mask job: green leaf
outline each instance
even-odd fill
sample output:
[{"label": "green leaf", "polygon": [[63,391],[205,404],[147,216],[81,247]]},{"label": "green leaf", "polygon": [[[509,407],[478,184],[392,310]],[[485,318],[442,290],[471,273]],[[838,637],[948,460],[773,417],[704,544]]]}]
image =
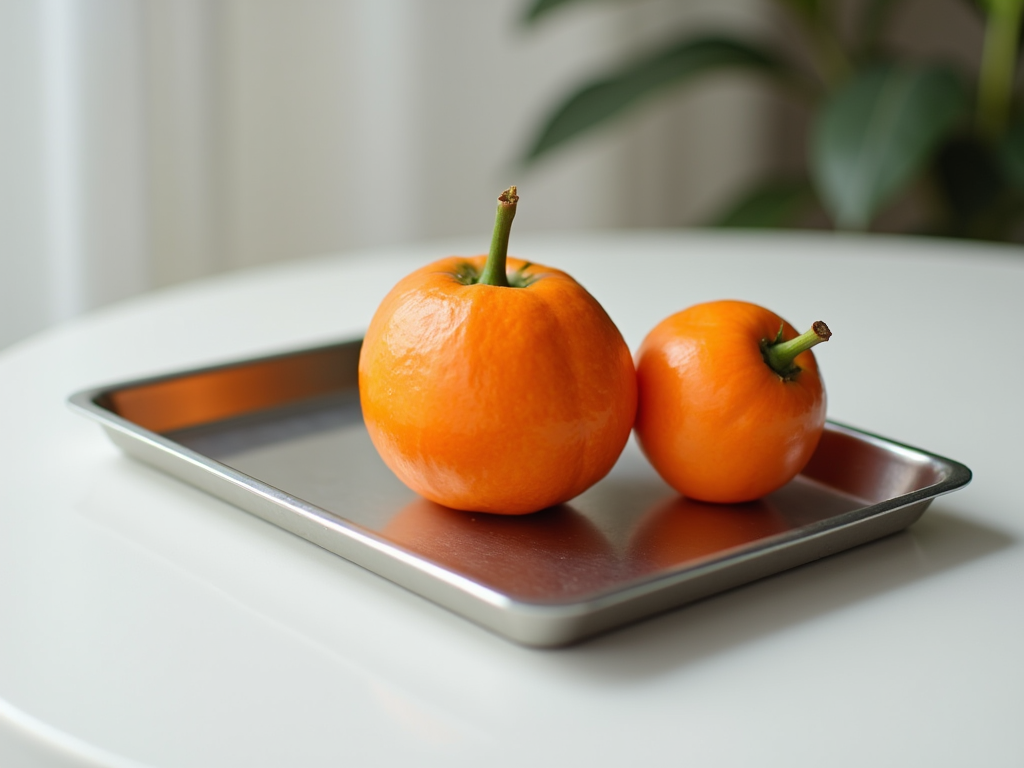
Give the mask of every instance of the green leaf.
[{"label": "green leaf", "polygon": [[1010,128],[999,146],[997,154],[1005,178],[1011,185],[1019,190],[1024,191],[1024,122],[1020,122]]},{"label": "green leaf", "polygon": [[859,28],[860,49],[862,54],[871,55],[877,50],[883,30],[899,3],[899,0],[866,0],[861,10]]},{"label": "green leaf", "polygon": [[980,0],[980,4],[988,13],[993,14],[1011,13],[1015,11],[1019,11],[1024,5],[1023,0]]},{"label": "green leaf", "polygon": [[771,180],[756,187],[743,196],[714,222],[714,226],[730,228],[776,228],[796,225],[799,217],[814,200],[814,191],[806,180]]},{"label": "green leaf", "polygon": [[975,136],[958,135],[943,143],[937,150],[933,159],[934,175],[938,190],[946,204],[951,222],[956,226],[975,218],[992,208],[1003,191],[1006,184],[996,156],[989,144]]},{"label": "green leaf", "polygon": [[[994,145],[978,136],[961,134],[944,143],[934,158],[933,178],[941,203],[942,219],[936,222],[939,235],[952,237],[1002,240],[1011,239],[1015,222],[1021,222],[1024,215],[1024,186],[1017,187],[1013,175],[1016,171],[1024,173],[1024,157],[1015,157],[1010,141]],[[1017,179],[1024,185],[1024,176]]]},{"label": "green leaf", "polygon": [[709,37],[672,44],[644,58],[628,64],[617,72],[591,82],[566,99],[548,118],[527,152],[526,159],[532,160],[586,131],[604,123],[651,95],[669,86],[683,83],[696,76],[709,72],[732,68],[755,70],[786,76],[788,71],[785,65],[773,55],[747,43],[725,38]]},{"label": "green leaf", "polygon": [[837,225],[842,228],[862,229],[867,227],[879,209],[896,195],[927,163],[931,154],[966,113],[968,101],[964,87],[957,76],[944,68],[878,65],[857,73],[825,101],[814,121],[810,151],[811,171],[821,199]]},{"label": "green leaf", "polygon": [[811,20],[817,19],[821,15],[822,9],[822,0],[780,0],[781,4],[785,5],[798,15]]},{"label": "green leaf", "polygon": [[[528,23],[533,23],[546,14],[563,6],[578,4],[584,0],[534,0],[528,7],[524,15],[523,20]],[[608,0],[598,0],[605,3]],[[596,0],[588,0],[593,3]]]}]

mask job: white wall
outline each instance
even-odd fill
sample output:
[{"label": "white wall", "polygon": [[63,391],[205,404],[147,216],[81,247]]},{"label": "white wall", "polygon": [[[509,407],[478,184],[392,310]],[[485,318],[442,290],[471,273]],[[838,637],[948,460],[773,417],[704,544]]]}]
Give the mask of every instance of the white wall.
[{"label": "white wall", "polygon": [[141,168],[146,152],[142,92],[140,6],[127,0],[91,0],[86,4],[61,0],[3,0],[0,9],[0,183],[0,345],[104,303],[145,289],[150,283],[147,254],[148,204]]},{"label": "white wall", "polygon": [[686,100],[652,106],[524,171],[515,163],[542,116],[573,84],[679,28],[760,28],[765,9],[759,0],[578,4],[530,30],[517,23],[526,2],[460,0],[0,0],[0,346],[80,312],[147,289],[274,260],[454,234],[477,234],[485,250],[497,193],[511,182],[520,185],[522,199],[516,230],[680,225],[702,220],[759,168],[762,109],[754,87],[720,79],[698,87]]}]

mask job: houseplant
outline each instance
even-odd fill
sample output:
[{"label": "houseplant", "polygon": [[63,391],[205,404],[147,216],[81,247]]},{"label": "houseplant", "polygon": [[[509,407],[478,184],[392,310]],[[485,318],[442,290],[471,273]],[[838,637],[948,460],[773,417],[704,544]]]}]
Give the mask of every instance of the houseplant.
[{"label": "houseplant", "polygon": [[[803,175],[764,179],[725,210],[715,223],[727,226],[792,227],[811,208],[821,209],[832,227],[854,230],[870,230],[884,210],[915,186],[927,209],[921,231],[933,235],[1024,242],[1024,99],[1016,81],[1021,56],[1020,31],[1024,0],[965,0],[982,18],[985,30],[980,66],[974,70],[941,62],[918,60],[888,49],[881,41],[900,0],[868,0],[860,4],[853,29],[840,29],[833,2],[826,0],[774,0],[794,21],[812,64],[802,64],[779,46],[730,34],[682,35],[579,86],[551,111],[524,155],[532,164],[583,134],[655,98],[667,98],[702,76],[727,69],[759,75],[762,81],[807,104],[810,119]],[[524,18],[529,25],[539,23],[561,7],[595,0],[530,0]]]}]

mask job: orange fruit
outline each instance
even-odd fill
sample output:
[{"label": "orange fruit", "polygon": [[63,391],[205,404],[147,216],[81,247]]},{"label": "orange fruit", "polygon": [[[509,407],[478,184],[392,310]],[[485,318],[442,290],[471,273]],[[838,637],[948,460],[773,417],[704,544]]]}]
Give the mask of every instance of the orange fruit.
[{"label": "orange fruit", "polygon": [[508,234],[517,199],[514,186],[501,195],[491,252],[486,256],[444,258],[405,277],[387,295],[373,317],[364,340],[359,361],[359,390],[364,419],[371,439],[386,464],[408,487],[430,500],[456,509],[509,514],[529,513],[570,500],[608,474],[627,442],[636,411],[636,377],[630,353],[618,329],[595,299],[570,276],[558,270],[506,257]]},{"label": "orange fruit", "polygon": [[702,501],[731,503],[755,500],[784,485],[803,469],[816,447],[824,427],[827,397],[811,347],[832,335],[824,323],[815,323],[812,329],[799,337],[791,326],[774,313],[754,304],[738,301],[718,301],[699,304],[666,318],[649,333],[636,353],[639,401],[635,431],[640,447],[661,477],[681,494]]}]

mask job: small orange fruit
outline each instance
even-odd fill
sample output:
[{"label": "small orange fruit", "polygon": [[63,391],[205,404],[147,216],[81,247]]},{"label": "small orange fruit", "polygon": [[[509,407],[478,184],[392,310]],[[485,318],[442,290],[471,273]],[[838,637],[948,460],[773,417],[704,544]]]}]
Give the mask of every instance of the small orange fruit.
[{"label": "small orange fruit", "polygon": [[665,319],[648,334],[637,353],[639,401],[635,432],[641,449],[664,480],[685,496],[703,501],[729,503],[755,500],[784,485],[801,471],[814,452],[824,427],[826,412],[825,391],[811,347],[830,338],[830,330],[821,322],[801,336],[775,313],[754,304],[738,301],[716,301],[696,305]]}]

